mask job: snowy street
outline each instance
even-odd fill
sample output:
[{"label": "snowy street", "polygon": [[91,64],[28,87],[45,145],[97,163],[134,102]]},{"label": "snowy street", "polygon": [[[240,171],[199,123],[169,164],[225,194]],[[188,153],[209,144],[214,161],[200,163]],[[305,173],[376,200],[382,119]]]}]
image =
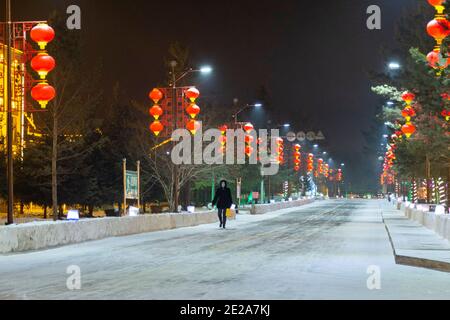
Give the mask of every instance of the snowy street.
[{"label": "snowy street", "polygon": [[[196,300],[225,299],[427,299],[450,299],[450,277],[447,273],[398,265],[394,263],[393,250],[381,214],[379,200],[330,200],[262,216],[241,215],[229,223],[229,230],[220,230],[216,224],[119,238],[113,238],[37,252],[0,256],[0,299],[192,299]],[[81,284],[81,290],[68,290],[67,283],[69,266],[79,267]],[[380,285],[368,286],[368,280],[373,274],[374,270],[378,270],[375,283]]]}]

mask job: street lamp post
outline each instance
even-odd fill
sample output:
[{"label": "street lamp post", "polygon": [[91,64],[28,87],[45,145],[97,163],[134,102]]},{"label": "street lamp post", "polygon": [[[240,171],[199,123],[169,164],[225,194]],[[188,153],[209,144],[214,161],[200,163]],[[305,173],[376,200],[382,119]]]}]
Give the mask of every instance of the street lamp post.
[{"label": "street lamp post", "polygon": [[262,104],[258,103],[256,104],[248,104],[244,106],[244,107],[240,109],[234,114],[233,115],[234,121],[235,119],[235,125],[237,126],[239,124],[238,119],[238,115],[244,111],[248,109],[253,107],[257,107],[258,108],[263,106]]},{"label": "street lamp post", "polygon": [[7,89],[6,93],[7,109],[7,173],[8,195],[7,218],[7,224],[13,224],[14,220],[13,213],[14,215],[13,174],[13,149],[12,145],[13,141],[13,130],[12,107],[12,90],[11,86],[12,80],[11,74],[12,60],[12,33],[11,2],[10,0],[6,0],[6,49],[6,60],[7,64],[6,69],[6,85]]},{"label": "street lamp post", "polygon": [[[195,69],[191,68],[183,73],[177,77],[175,70],[177,63],[176,61],[171,61],[170,66],[172,70],[172,107],[172,114],[176,114],[177,106],[177,83],[189,74],[197,72],[204,73],[212,73],[212,68],[208,66],[201,67],[200,69]],[[174,208],[176,212],[178,212],[179,202],[179,196],[178,198],[179,190],[179,180],[178,167],[174,165],[173,176],[173,180],[174,184],[173,186]],[[173,146],[176,144],[173,142]]]}]

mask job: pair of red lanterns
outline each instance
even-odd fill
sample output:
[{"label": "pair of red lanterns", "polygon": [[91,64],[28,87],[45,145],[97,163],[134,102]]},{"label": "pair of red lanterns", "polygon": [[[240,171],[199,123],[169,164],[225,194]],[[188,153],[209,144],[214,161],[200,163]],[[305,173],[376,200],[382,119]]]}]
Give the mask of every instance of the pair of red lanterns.
[{"label": "pair of red lanterns", "polygon": [[55,98],[56,94],[54,87],[48,84],[46,80],[47,75],[55,68],[56,64],[55,60],[45,50],[46,46],[54,39],[55,35],[54,29],[44,23],[41,23],[32,28],[30,35],[31,39],[38,44],[40,50],[36,56],[31,61],[31,66],[34,71],[37,72],[40,78],[39,83],[32,88],[31,93],[32,98],[38,102],[43,110],[49,102]]},{"label": "pair of red lanterns", "polygon": [[276,141],[277,147],[276,153],[277,157],[277,161],[280,165],[284,164],[284,142],[283,138],[279,137]]}]

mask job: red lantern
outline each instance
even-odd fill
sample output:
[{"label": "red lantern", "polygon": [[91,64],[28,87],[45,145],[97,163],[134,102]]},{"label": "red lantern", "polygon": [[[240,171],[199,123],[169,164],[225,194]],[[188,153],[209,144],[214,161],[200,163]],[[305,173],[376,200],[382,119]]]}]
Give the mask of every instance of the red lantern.
[{"label": "red lantern", "polygon": [[32,29],[30,33],[31,39],[36,42],[39,46],[41,50],[44,50],[48,43],[52,41],[54,39],[55,35],[54,29],[44,23],[41,23],[32,28]]},{"label": "red lantern", "polygon": [[225,146],[227,141],[227,137],[226,136],[222,136],[219,138],[219,142],[220,142],[222,146]]},{"label": "red lantern", "polygon": [[156,104],[163,98],[163,94],[160,90],[155,88],[155,89],[152,90],[149,95],[150,99]]},{"label": "red lantern", "polygon": [[157,136],[164,130],[164,126],[158,121],[154,121],[150,126],[150,130]]},{"label": "red lantern", "polygon": [[428,2],[430,5],[435,7],[436,6],[442,5],[445,1],[446,0],[428,0]]},{"label": "red lantern", "polygon": [[440,50],[434,50],[427,55],[427,60],[430,66],[435,69],[443,69],[447,68],[450,64],[450,58],[444,58],[441,52],[440,54]]},{"label": "red lantern", "polygon": [[295,145],[294,146],[294,150],[298,152],[301,150],[301,145],[297,144]]},{"label": "red lantern", "polygon": [[248,157],[249,157],[253,154],[254,148],[250,147],[252,146],[248,146],[245,148],[245,152]]},{"label": "red lantern", "polygon": [[443,40],[450,34],[450,26],[449,21],[444,18],[439,18],[433,20],[428,23],[427,27],[427,31],[430,36],[434,38],[439,46],[441,45]]},{"label": "red lantern", "polygon": [[250,135],[246,135],[245,137],[245,141],[247,144],[251,144],[254,140],[254,137]]},{"label": "red lantern", "polygon": [[245,132],[249,133],[254,130],[254,126],[250,123],[248,123],[243,126],[245,127],[243,127]]},{"label": "red lantern", "polygon": [[402,95],[402,99],[408,104],[411,104],[415,99],[416,98],[414,94],[410,92],[406,92]]},{"label": "red lantern", "polygon": [[191,88],[187,90],[185,94],[186,94],[186,96],[191,102],[195,102],[198,97],[200,96],[200,91],[195,88]]},{"label": "red lantern", "polygon": [[198,121],[192,120],[190,121],[189,121],[187,125],[187,128],[194,136],[200,127],[200,123]]},{"label": "red lantern", "polygon": [[441,114],[446,120],[447,121],[449,121],[450,119],[450,111],[448,110],[443,110]]},{"label": "red lantern", "polygon": [[406,120],[408,123],[412,117],[416,116],[416,113],[413,108],[409,107],[410,108],[406,108],[402,111],[402,115]]},{"label": "red lantern", "polygon": [[51,86],[46,83],[40,83],[33,87],[31,91],[31,95],[34,100],[38,101],[41,106],[41,108],[45,108],[48,103],[49,102],[55,98],[56,94],[55,88]]},{"label": "red lantern", "polygon": [[226,134],[227,130],[228,130],[228,126],[226,125],[224,125],[220,127],[219,130],[220,130],[222,134]]},{"label": "red lantern", "polygon": [[408,139],[409,138],[416,132],[416,128],[413,124],[409,123],[407,123],[402,127],[402,131],[405,135]]},{"label": "red lantern", "polygon": [[44,80],[50,71],[51,71],[55,68],[56,64],[55,59],[46,53],[42,52],[41,52],[31,60],[31,66],[33,70],[37,72],[42,80]]},{"label": "red lantern", "polygon": [[154,117],[155,120],[158,120],[163,114],[163,110],[160,106],[156,105],[152,107],[149,112],[152,117]]},{"label": "red lantern", "polygon": [[190,116],[193,119],[195,119],[200,113],[201,110],[194,102],[187,107],[186,111]]},{"label": "red lantern", "polygon": [[284,142],[284,140],[283,139],[279,137],[278,139],[277,137],[277,143],[278,145],[282,145]]},{"label": "red lantern", "polygon": [[294,170],[298,172],[300,170],[300,166],[296,166],[295,165]]}]

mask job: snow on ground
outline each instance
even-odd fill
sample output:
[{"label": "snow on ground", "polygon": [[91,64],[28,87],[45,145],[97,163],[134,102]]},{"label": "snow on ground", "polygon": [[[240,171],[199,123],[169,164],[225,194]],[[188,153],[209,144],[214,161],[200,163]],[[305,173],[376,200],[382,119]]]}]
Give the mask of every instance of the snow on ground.
[{"label": "snow on ground", "polygon": [[[40,252],[4,256],[0,256],[0,299],[243,299],[450,299],[450,275],[441,272],[396,265],[377,201],[347,200],[322,201],[296,209],[289,209],[260,216],[239,215],[236,221],[230,221],[228,230],[220,230],[216,224],[109,239],[63,247]],[[73,291],[67,289],[66,282],[68,277],[67,268],[72,265],[80,266],[82,289]],[[381,290],[369,290],[367,286],[368,270],[372,265],[380,269]]]}]

